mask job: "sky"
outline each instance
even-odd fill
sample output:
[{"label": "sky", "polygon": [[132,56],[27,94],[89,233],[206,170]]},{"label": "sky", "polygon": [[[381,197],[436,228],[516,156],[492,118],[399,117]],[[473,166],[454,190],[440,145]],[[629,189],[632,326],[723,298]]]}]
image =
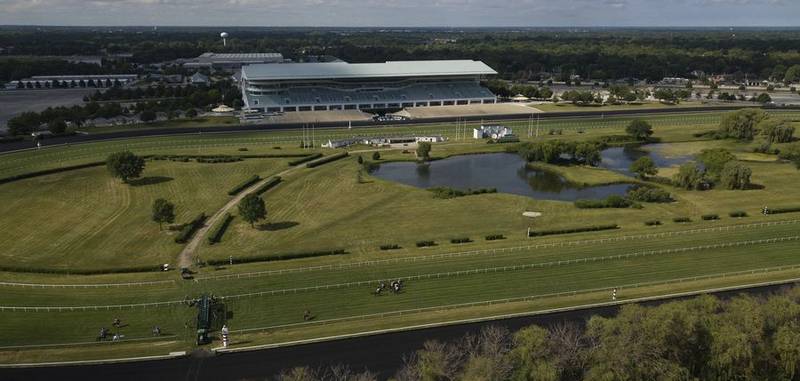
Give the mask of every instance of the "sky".
[{"label": "sky", "polygon": [[406,26],[410,27],[431,26],[542,26],[800,26],[800,0],[45,0],[44,0],[0,0],[0,25],[96,25],[119,26],[137,25],[212,26]]}]

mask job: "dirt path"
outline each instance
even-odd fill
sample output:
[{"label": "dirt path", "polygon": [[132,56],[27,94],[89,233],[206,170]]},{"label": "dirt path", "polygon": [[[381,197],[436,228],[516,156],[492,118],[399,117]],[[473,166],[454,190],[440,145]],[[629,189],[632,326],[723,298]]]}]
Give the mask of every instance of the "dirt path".
[{"label": "dirt path", "polygon": [[252,186],[247,188],[232,198],[220,209],[207,219],[203,226],[195,233],[193,237],[184,247],[178,257],[178,268],[192,267],[194,260],[194,253],[205,238],[210,228],[216,224],[224,214],[228,212],[232,209],[246,196],[256,191],[262,185],[268,181],[273,177],[278,176],[283,176],[291,172],[305,167],[305,165],[300,165],[290,168],[261,180]]}]

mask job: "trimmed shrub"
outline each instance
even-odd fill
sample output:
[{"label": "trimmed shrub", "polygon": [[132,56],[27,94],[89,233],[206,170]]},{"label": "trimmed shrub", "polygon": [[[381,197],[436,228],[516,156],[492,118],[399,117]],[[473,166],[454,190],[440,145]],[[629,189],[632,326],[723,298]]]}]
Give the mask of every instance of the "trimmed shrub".
[{"label": "trimmed shrub", "polygon": [[[232,260],[234,264],[238,264],[260,262],[266,262],[287,260],[337,255],[342,255],[348,253],[343,249],[335,249],[331,250],[304,252],[269,255],[235,258]],[[207,261],[206,264],[210,266],[217,266],[231,263],[231,259],[217,259]]]},{"label": "trimmed shrub", "polygon": [[420,241],[416,242],[416,247],[420,247],[418,248],[425,247],[431,247],[436,245],[435,241],[429,240],[425,240],[427,241]]},{"label": "trimmed shrub", "polygon": [[612,195],[603,200],[590,200],[580,199],[575,201],[574,204],[577,208],[582,209],[605,208],[626,208],[631,206],[631,202],[620,196]]},{"label": "trimmed shrub", "polygon": [[230,213],[226,213],[223,218],[222,221],[215,226],[211,234],[207,237],[209,244],[214,244],[220,242],[222,237],[233,219],[233,217]]},{"label": "trimmed shrub", "polygon": [[506,238],[504,235],[500,234],[494,234],[490,235],[485,236],[485,240],[490,241],[497,240],[501,240]]},{"label": "trimmed shrub", "polygon": [[306,163],[306,168],[312,168],[331,162],[341,159],[348,156],[348,152],[342,152],[337,154],[325,157],[318,160]]},{"label": "trimmed shrub", "polygon": [[719,216],[716,214],[707,214],[701,216],[702,220],[708,221],[715,220],[719,220]]},{"label": "trimmed shrub", "polygon": [[443,199],[448,199],[467,196],[474,195],[484,194],[497,193],[496,188],[482,188],[474,190],[470,189],[463,191],[447,187],[434,187],[427,189],[434,193],[434,198]]},{"label": "trimmed shrub", "polygon": [[280,176],[275,176],[271,178],[266,182],[260,186],[259,187],[255,192],[256,195],[260,195],[264,193],[270,189],[278,185],[282,180]]},{"label": "trimmed shrub", "polygon": [[678,223],[686,223],[691,222],[691,219],[688,217],[675,217],[677,218],[673,218],[673,222]]},{"label": "trimmed shrub", "polygon": [[219,156],[215,157],[198,157],[194,160],[199,163],[225,163],[242,161],[243,159],[237,156]]},{"label": "trimmed shrub", "polygon": [[470,243],[473,241],[469,238],[467,237],[463,237],[461,238],[456,238],[450,239],[450,241],[453,245],[454,244]]},{"label": "trimmed shrub", "polygon": [[661,225],[661,221],[657,220],[648,220],[650,221],[646,221],[643,223],[647,226],[656,226]]},{"label": "trimmed shrub", "polygon": [[80,169],[102,166],[106,165],[105,161],[100,162],[94,162],[76,165],[50,169],[27,173],[15,175],[3,178],[0,178],[0,184],[3,184],[19,180],[41,176],[63,172]]},{"label": "trimmed shrub", "polygon": [[237,194],[244,190],[245,189],[251,186],[260,180],[261,180],[260,176],[256,175],[253,175],[253,176],[244,181],[230,190],[228,191],[228,195],[232,196]]},{"label": "trimmed shrub", "polygon": [[734,212],[730,212],[729,215],[730,217],[737,218],[748,217],[748,214],[744,211],[732,211]]},{"label": "trimmed shrub", "polygon": [[206,218],[205,213],[202,213],[196,217],[191,222],[186,224],[181,230],[175,238],[174,241],[181,244],[186,243],[203,224]]},{"label": "trimmed shrub", "polygon": [[294,160],[291,161],[287,164],[290,166],[294,166],[308,162],[322,157],[324,155],[321,153],[316,153]]},{"label": "trimmed shrub", "polygon": [[786,208],[781,208],[769,209],[768,207],[768,211],[767,214],[778,214],[787,213],[800,212],[800,207],[790,207]]},{"label": "trimmed shrub", "polygon": [[576,233],[609,230],[619,229],[619,226],[615,224],[609,225],[603,225],[582,227],[562,229],[549,230],[537,231],[529,231],[529,237],[535,237],[549,235],[567,234]]},{"label": "trimmed shrub", "polygon": [[162,270],[161,266],[145,266],[131,267],[109,268],[87,269],[76,269],[72,268],[68,269],[60,268],[19,267],[17,266],[4,266],[0,265],[0,271],[6,272],[29,273],[51,274],[74,275],[90,275],[111,274],[130,273],[153,272],[161,272]]},{"label": "trimmed shrub", "polygon": [[397,244],[389,244],[385,245],[381,245],[380,247],[380,250],[385,250],[383,251],[390,250],[396,250],[402,248]]}]

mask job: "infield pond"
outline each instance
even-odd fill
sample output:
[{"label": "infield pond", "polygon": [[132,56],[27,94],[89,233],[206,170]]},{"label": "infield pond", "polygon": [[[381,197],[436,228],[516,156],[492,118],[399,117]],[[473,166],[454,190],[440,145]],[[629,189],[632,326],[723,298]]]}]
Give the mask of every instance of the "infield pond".
[{"label": "infield pond", "polygon": [[[580,199],[602,199],[612,195],[624,196],[631,184],[616,184],[589,186],[583,186],[568,181],[556,173],[528,167],[526,161],[516,154],[508,153],[488,153],[456,156],[423,164],[412,162],[389,162],[378,165],[370,173],[376,177],[420,188],[447,187],[462,190],[486,188],[496,188],[498,192],[520,195],[543,200],[572,201]],[[667,157],[660,154],[662,144],[656,144],[642,147],[610,148],[602,151],[601,167],[630,176],[628,168],[633,161],[649,154],[658,167],[667,167],[680,164],[691,159],[691,156]]]}]

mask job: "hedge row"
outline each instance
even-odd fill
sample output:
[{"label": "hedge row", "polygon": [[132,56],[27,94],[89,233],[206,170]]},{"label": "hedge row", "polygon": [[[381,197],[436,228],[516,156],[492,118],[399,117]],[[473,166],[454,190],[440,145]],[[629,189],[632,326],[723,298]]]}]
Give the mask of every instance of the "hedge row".
[{"label": "hedge row", "polygon": [[631,202],[623,197],[615,195],[612,195],[602,200],[592,200],[580,199],[575,201],[574,204],[577,208],[583,209],[606,208],[629,208],[632,204]]},{"label": "hedge row", "polygon": [[254,175],[249,178],[241,183],[230,190],[228,191],[228,195],[232,196],[237,194],[244,190],[245,189],[251,186],[260,180],[261,180],[260,176],[256,175]]},{"label": "hedge row", "polygon": [[691,219],[688,217],[675,217],[677,218],[673,218],[673,222],[678,223],[686,223],[691,222]]},{"label": "hedge row", "polygon": [[50,274],[69,275],[92,275],[111,274],[130,273],[153,272],[158,272],[162,271],[161,265],[155,266],[144,266],[132,267],[110,268],[88,269],[70,269],[48,268],[27,267],[9,266],[4,266],[0,265],[0,271],[5,272],[28,273]]},{"label": "hedge row", "polygon": [[231,157],[236,157],[244,159],[249,158],[290,158],[305,157],[309,154],[302,153],[298,154],[287,153],[285,154],[241,154],[233,156],[231,155],[202,155],[204,154],[190,155],[169,154],[161,155],[152,155],[144,156],[157,160],[181,158],[194,159],[207,159]]},{"label": "hedge row", "polygon": [[467,196],[472,195],[487,194],[492,193],[497,193],[496,188],[488,188],[470,189],[463,191],[457,189],[446,187],[433,187],[428,189],[428,190],[434,194],[433,198],[444,199],[448,199]]},{"label": "hedge row", "polygon": [[341,159],[348,156],[348,152],[345,151],[337,154],[321,158],[321,159],[314,161],[306,163],[306,167],[309,168],[313,168],[333,161]]},{"label": "hedge row", "polygon": [[396,250],[402,248],[397,244],[389,244],[385,245],[381,245],[380,247],[380,250],[385,250],[383,251],[390,250]]},{"label": "hedge row", "polygon": [[708,221],[715,220],[719,220],[719,215],[715,214],[707,214],[701,216],[702,220]]},{"label": "hedge row", "polygon": [[207,237],[209,244],[214,244],[220,242],[222,237],[226,231],[229,225],[233,219],[233,217],[230,213],[226,213],[224,216],[222,221],[215,226],[211,234]]},{"label": "hedge row", "polygon": [[175,238],[175,242],[182,244],[187,242],[193,235],[203,224],[206,218],[205,213],[200,213],[197,217],[183,227],[179,233]]},{"label": "hedge row", "polygon": [[289,166],[294,166],[308,162],[319,158],[323,156],[323,154],[321,153],[317,153],[310,155],[294,160],[293,160],[288,163]]},{"label": "hedge row", "polygon": [[427,241],[420,241],[416,242],[416,246],[419,247],[431,247],[436,245],[435,241],[429,240],[425,240]]},{"label": "hedge row", "polygon": [[461,238],[454,238],[449,241],[453,244],[470,243],[473,241],[469,238],[467,237],[463,237]]},{"label": "hedge row", "polygon": [[82,164],[44,170],[15,175],[3,178],[0,178],[0,184],[3,184],[19,180],[52,174],[74,170],[95,167],[107,165],[105,161],[99,162],[94,162]]},{"label": "hedge row", "polygon": [[729,216],[732,217],[737,218],[746,217],[749,215],[744,211],[734,211],[729,213]]},{"label": "hedge row", "polygon": [[661,225],[661,221],[657,220],[648,220],[650,221],[646,221],[643,223],[647,226],[656,226]]},{"label": "hedge row", "polygon": [[612,230],[620,228],[615,224],[609,225],[603,225],[582,227],[565,229],[546,230],[538,231],[529,231],[529,237],[534,237],[550,235],[565,234],[585,232],[601,231],[606,230]]},{"label": "hedge row", "polygon": [[778,214],[787,213],[800,212],[800,207],[790,207],[788,208],[782,208],[768,209],[768,213],[766,214]]},{"label": "hedge row", "polygon": [[490,241],[497,240],[501,240],[506,238],[504,235],[500,234],[494,234],[490,235],[485,236],[485,240]]},{"label": "hedge row", "polygon": [[201,163],[225,163],[242,161],[243,159],[238,156],[219,156],[221,157],[201,158],[195,158],[196,162]]},{"label": "hedge row", "polygon": [[255,194],[257,195],[261,195],[281,182],[281,178],[280,176],[276,176],[271,178],[266,182],[260,186],[256,189]]},{"label": "hedge row", "polygon": [[[250,257],[236,258],[233,259],[233,263],[240,264],[258,262],[266,262],[287,260],[325,256],[346,254],[345,249],[333,249],[335,250],[315,251],[309,252],[291,253],[272,255],[254,256]],[[210,260],[205,263],[208,265],[215,266],[229,264],[231,260],[229,259],[219,259],[215,260]]]}]

